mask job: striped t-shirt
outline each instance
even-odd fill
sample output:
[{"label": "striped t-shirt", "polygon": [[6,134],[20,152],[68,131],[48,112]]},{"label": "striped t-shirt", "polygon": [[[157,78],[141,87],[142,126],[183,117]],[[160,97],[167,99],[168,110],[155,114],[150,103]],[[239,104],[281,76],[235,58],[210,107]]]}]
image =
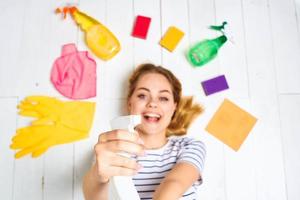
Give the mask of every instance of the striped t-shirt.
[{"label": "striped t-shirt", "polygon": [[[137,162],[141,164],[143,167],[138,173],[138,174],[133,177],[133,181],[141,199],[142,200],[151,200],[156,189],[169,171],[171,170],[176,163],[183,162],[189,163],[195,166],[198,170],[201,175],[203,170],[204,165],[204,161],[206,152],[204,143],[195,139],[186,137],[179,137],[173,136],[168,139],[168,141],[162,148],[153,150],[146,150],[146,155],[141,157],[137,157]],[[197,187],[202,183],[202,179],[199,175],[199,178],[182,196],[181,200],[190,200],[197,199],[196,193]]]}]

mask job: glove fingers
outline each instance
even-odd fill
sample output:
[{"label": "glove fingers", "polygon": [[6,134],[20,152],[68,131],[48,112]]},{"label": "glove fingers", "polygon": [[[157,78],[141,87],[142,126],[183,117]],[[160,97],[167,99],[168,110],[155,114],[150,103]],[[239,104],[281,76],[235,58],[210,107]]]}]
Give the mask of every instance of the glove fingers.
[{"label": "glove fingers", "polygon": [[30,147],[29,147],[19,151],[15,154],[15,158],[17,159],[22,157],[26,155],[31,153],[32,151],[33,153],[34,147],[32,146]]},{"label": "glove fingers", "polygon": [[33,152],[32,155],[33,158],[39,157],[39,156],[47,151],[49,147],[43,147],[45,148],[41,148]]},{"label": "glove fingers", "polygon": [[42,116],[47,115],[47,113],[52,109],[48,107],[50,106],[44,105],[43,105],[39,102],[30,101],[25,99],[18,105],[19,113],[20,115],[25,116],[38,118]]},{"label": "glove fingers", "polygon": [[36,111],[30,110],[21,110],[19,113],[19,115],[29,117],[39,118],[40,116]]},{"label": "glove fingers", "polygon": [[25,98],[25,101],[35,104],[39,102],[47,100],[53,99],[55,98],[44,96],[29,96]]},{"label": "glove fingers", "polygon": [[39,152],[40,149],[42,149],[46,148],[47,144],[46,146],[46,142],[40,142],[42,141],[38,142],[34,145],[27,147],[19,151],[15,154],[15,158],[17,159],[22,157],[26,155],[37,151]]},{"label": "glove fingers", "polygon": [[31,152],[26,152],[23,150],[21,151],[20,151],[15,154],[15,158],[18,159],[30,153]]},{"label": "glove fingers", "polygon": [[36,138],[34,139],[26,138],[28,139],[19,138],[21,139],[14,140],[10,146],[10,148],[16,150],[16,149],[20,149],[24,148],[37,144],[42,141],[42,139],[38,140]]},{"label": "glove fingers", "polygon": [[54,106],[60,101],[53,97],[41,96],[29,96],[28,98],[27,96],[20,106],[22,107],[22,106],[26,109],[32,109],[36,108],[36,110],[43,109],[41,108],[47,109],[51,108],[52,105],[52,108],[54,104]]},{"label": "glove fingers", "polygon": [[45,139],[46,139],[46,135],[43,133],[41,133],[37,134],[34,129],[35,128],[29,127],[24,127],[26,128],[21,128],[16,131],[17,132],[15,136],[12,139],[12,143],[10,147],[12,149],[18,149],[27,147],[37,143]]},{"label": "glove fingers", "polygon": [[22,100],[18,106],[19,109],[31,109],[37,104],[34,104],[34,103],[27,100],[23,100],[23,102]]},{"label": "glove fingers", "polygon": [[32,104],[27,102],[28,101],[23,100],[17,107],[20,111],[19,110],[19,114],[23,116],[34,117],[39,117],[39,115]]},{"label": "glove fingers", "polygon": [[44,118],[38,119],[32,122],[31,124],[35,126],[42,125],[54,125],[55,122],[51,119],[46,117],[47,118]]}]

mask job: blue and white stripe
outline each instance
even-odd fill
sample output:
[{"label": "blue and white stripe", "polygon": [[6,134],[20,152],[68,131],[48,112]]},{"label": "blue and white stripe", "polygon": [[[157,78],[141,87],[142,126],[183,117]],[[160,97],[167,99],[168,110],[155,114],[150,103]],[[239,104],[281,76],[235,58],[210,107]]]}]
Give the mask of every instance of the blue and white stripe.
[{"label": "blue and white stripe", "polygon": [[[141,199],[142,200],[151,200],[154,192],[157,187],[161,182],[169,171],[171,171],[175,164],[181,162],[185,162],[191,164],[197,168],[200,174],[202,173],[204,165],[205,156],[206,152],[204,143],[195,139],[187,137],[176,137],[174,136],[169,138],[167,144],[162,147],[162,148],[154,150],[147,150],[145,156],[139,157],[138,156],[137,160],[143,167],[138,174],[133,177],[133,180]],[[190,200],[197,199],[196,194],[197,187],[202,183],[202,179],[199,175],[199,178],[184,194],[180,200]]]}]

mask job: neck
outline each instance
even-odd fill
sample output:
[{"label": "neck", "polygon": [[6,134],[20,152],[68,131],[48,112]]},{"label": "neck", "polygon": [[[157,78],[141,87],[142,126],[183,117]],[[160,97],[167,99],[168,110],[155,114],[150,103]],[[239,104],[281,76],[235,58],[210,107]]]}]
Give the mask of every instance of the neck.
[{"label": "neck", "polygon": [[148,134],[141,132],[139,132],[139,134],[141,138],[144,142],[145,148],[149,150],[150,149],[158,149],[164,146],[167,142],[167,138],[165,133],[152,134]]}]

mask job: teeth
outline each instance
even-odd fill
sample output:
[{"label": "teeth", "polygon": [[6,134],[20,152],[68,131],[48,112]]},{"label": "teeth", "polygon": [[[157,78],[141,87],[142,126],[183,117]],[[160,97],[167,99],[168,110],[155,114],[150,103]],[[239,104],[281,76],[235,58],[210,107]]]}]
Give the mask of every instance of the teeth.
[{"label": "teeth", "polygon": [[160,115],[152,113],[148,113],[144,115],[147,117],[153,117],[160,118]]}]

